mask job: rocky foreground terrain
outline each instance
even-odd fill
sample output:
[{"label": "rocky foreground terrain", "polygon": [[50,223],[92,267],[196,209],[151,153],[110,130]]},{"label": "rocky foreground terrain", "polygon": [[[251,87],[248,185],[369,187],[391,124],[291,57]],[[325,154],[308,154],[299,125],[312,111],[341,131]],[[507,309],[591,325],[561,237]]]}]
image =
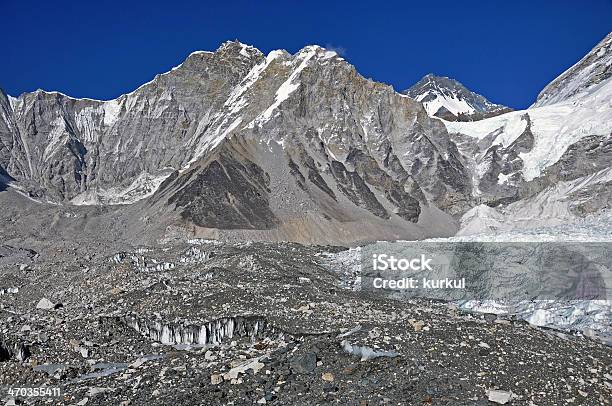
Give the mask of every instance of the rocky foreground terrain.
[{"label": "rocky foreground terrain", "polygon": [[461,312],[453,305],[422,300],[401,302],[350,289],[353,276],[340,271],[334,259],[343,248],[280,243],[223,243],[196,239],[180,243],[152,246],[136,246],[108,243],[94,247],[67,240],[57,244],[33,243],[30,249],[7,244],[0,246],[0,262],[4,270],[0,279],[0,382],[3,402],[12,403],[7,387],[60,387],[61,397],[16,399],[27,404],[122,405],[156,404],[165,405],[259,404],[424,405],[609,405],[612,385],[610,348],[581,336],[536,328],[515,319]]}]

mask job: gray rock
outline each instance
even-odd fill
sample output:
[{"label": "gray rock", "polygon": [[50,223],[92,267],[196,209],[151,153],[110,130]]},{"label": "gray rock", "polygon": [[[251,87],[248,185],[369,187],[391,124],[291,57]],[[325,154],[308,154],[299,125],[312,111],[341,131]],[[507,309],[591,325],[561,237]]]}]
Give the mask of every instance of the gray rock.
[{"label": "gray rock", "polygon": [[223,376],[219,374],[213,374],[210,376],[211,384],[213,385],[217,385],[223,382]]},{"label": "gray rock", "polygon": [[296,373],[301,374],[310,374],[315,370],[317,362],[317,358],[315,352],[308,352],[304,354],[293,359],[291,363],[292,370]]},{"label": "gray rock", "polygon": [[36,307],[37,309],[46,310],[51,310],[55,308],[56,304],[55,304],[48,299],[47,298],[43,298],[37,303]]},{"label": "gray rock", "polygon": [[491,402],[499,404],[506,404],[510,402],[514,397],[514,394],[511,392],[499,390],[488,390],[487,392],[488,400]]}]

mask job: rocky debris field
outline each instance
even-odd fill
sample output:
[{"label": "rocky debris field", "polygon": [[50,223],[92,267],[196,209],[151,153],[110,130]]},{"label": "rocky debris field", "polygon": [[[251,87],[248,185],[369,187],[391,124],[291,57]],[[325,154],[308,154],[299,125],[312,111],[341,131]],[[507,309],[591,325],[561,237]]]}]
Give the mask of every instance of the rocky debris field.
[{"label": "rocky debris field", "polygon": [[[610,348],[581,336],[534,328],[520,320],[462,312],[448,303],[420,300],[398,301],[354,290],[350,272],[339,271],[330,257],[343,259],[343,248],[308,246],[286,243],[219,243],[198,239],[179,244],[144,247],[91,246],[68,242],[51,246],[0,245],[0,383],[2,404],[147,405],[303,405],[328,404],[351,405],[604,405],[612,403],[612,355]],[[10,397],[9,388],[42,386],[62,389],[60,397]]]}]

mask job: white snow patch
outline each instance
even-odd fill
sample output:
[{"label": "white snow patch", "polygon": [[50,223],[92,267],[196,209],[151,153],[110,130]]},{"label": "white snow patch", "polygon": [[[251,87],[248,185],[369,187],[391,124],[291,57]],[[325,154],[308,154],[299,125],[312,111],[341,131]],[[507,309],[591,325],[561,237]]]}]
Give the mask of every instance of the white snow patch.
[{"label": "white snow patch", "polygon": [[183,171],[196,161],[208,151],[212,150],[222,142],[233,130],[237,128],[242,121],[242,117],[237,117],[229,126],[225,127],[227,122],[227,118],[218,126],[213,134],[209,136],[205,137],[201,139],[192,159],[187,163],[186,168],[182,168]]},{"label": "white snow patch", "polygon": [[67,137],[67,132],[65,120],[61,117],[56,117],[51,123],[51,129],[47,136],[47,144],[43,153],[43,161],[48,160],[57,150],[63,146],[63,142]]},{"label": "white snow patch", "polygon": [[[450,112],[455,115],[462,113],[470,114],[475,112],[475,109],[467,102],[463,99],[459,99],[454,95],[448,96],[434,93],[436,97],[432,100],[423,103],[426,110],[429,115],[432,116],[442,107],[446,108]],[[428,92],[418,96],[416,100],[420,102],[432,92]]]},{"label": "white snow patch", "polygon": [[250,57],[248,50],[253,50],[255,49],[251,46],[241,43],[240,42],[241,49],[239,53],[241,53],[239,54],[246,57]]},{"label": "white snow patch", "polygon": [[499,173],[498,178],[498,182],[499,184],[503,184],[507,183],[509,179],[512,175],[513,174],[508,174],[508,175],[501,173]]},{"label": "white snow patch", "polygon": [[326,60],[334,57],[338,55],[337,54],[335,51],[326,50],[321,60]]},{"label": "white snow patch", "polygon": [[7,95],[10,107],[14,112],[16,109],[16,107],[19,102],[19,99],[15,97],[8,95]]},{"label": "white snow patch", "polygon": [[259,79],[261,75],[272,62],[278,58],[284,55],[283,51],[277,50],[269,53],[264,61],[254,66],[240,83],[234,87],[224,105],[228,112],[222,115],[217,114],[209,118],[209,111],[201,120],[196,131],[197,136],[203,135],[204,128],[216,128],[208,124],[220,122],[212,135],[205,136],[200,139],[192,157],[183,170],[191,165],[195,162],[208,151],[218,145],[234,130],[241,124],[243,119],[241,116],[235,117],[247,104],[246,94],[251,86]]},{"label": "white snow patch", "polygon": [[273,112],[277,109],[280,104],[288,98],[290,94],[296,90],[300,86],[299,82],[294,82],[299,75],[308,64],[308,63],[316,53],[317,48],[313,47],[306,47],[301,54],[298,55],[298,60],[301,60],[299,66],[293,71],[285,82],[277,89],[274,103],[268,107],[265,111],[254,120],[254,122],[260,125],[268,121],[272,116]]},{"label": "white snow patch", "polygon": [[522,111],[516,111],[494,117],[482,120],[470,122],[452,122],[444,121],[448,131],[451,133],[462,133],[480,140],[494,133],[499,133],[491,145],[498,144],[505,147],[509,146],[514,140],[523,133],[527,125],[527,121],[522,118],[526,112]]},{"label": "white snow patch", "polygon": [[264,61],[254,66],[242,81],[235,87],[225,103],[224,106],[230,108],[230,114],[236,113],[246,105],[246,99],[242,97],[252,85],[258,80],[261,75],[272,62],[283,55],[283,51],[271,51]]},{"label": "white snow patch", "polygon": [[521,118],[527,113],[531,121],[531,130],[534,135],[535,142],[532,150],[518,155],[524,161],[523,177],[528,181],[540,176],[543,170],[558,161],[569,146],[586,136],[593,135],[609,135],[612,131],[612,80],[601,84],[585,97],[566,102],[539,107],[533,107],[526,110],[512,112],[483,120],[471,122],[444,122],[449,133],[461,133],[478,139],[482,139],[495,132],[499,132],[493,143],[507,147],[523,133],[527,122]]},{"label": "white snow patch", "polygon": [[585,97],[592,93],[598,86],[597,76],[601,74],[603,70],[603,66],[609,66],[612,62],[612,47],[608,45],[612,42],[612,35],[608,34],[607,38],[602,41],[596,46],[584,57],[565,71],[549,84],[545,88],[538,97],[538,99],[531,107],[545,106],[561,102],[571,102]]},{"label": "white snow patch", "polygon": [[91,190],[80,194],[71,200],[71,204],[78,205],[97,205],[101,204],[110,205],[122,205],[131,204],[148,197],[152,196],[163,182],[174,171],[168,168],[160,174],[154,175],[145,172],[141,174],[129,185],[123,188],[117,188],[113,187],[106,190]]}]

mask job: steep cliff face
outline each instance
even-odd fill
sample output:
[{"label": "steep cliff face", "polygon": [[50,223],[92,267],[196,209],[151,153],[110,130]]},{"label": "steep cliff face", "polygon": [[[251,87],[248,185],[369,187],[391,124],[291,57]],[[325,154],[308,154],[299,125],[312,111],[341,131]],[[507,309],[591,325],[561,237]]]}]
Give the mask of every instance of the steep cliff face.
[{"label": "steep cliff face", "polygon": [[367,80],[336,53],[311,45],[292,55],[284,51],[274,51],[267,55],[238,42],[227,42],[215,52],[195,52],[184,63],[126,95],[110,101],[75,99],[61,94],[39,91],[12,99],[4,97],[0,145],[10,145],[0,150],[3,168],[32,196],[68,204],[129,204],[159,193],[152,201],[164,201],[186,221],[202,228],[261,230],[277,229],[287,222],[316,222],[318,228],[346,223],[358,223],[372,216],[381,228],[410,229],[403,236],[436,235],[436,230],[427,230],[433,223],[419,224],[421,217],[441,216],[441,232],[447,234],[452,227],[452,217],[471,208],[471,178],[442,122],[429,117],[421,104],[395,92],[391,87]]},{"label": "steep cliff face", "polygon": [[9,171],[19,177],[26,178],[29,174],[29,169],[22,140],[21,140],[13,112],[13,106],[17,99],[7,96],[0,88],[0,175],[8,182]]},{"label": "steep cliff face", "polygon": [[161,181],[174,169],[179,169],[193,158],[194,149],[206,134],[203,130],[219,112],[232,89],[263,56],[258,50],[235,43],[225,43],[215,53],[199,52],[191,54],[184,63],[165,74],[159,75],[153,80],[131,93],[110,101],[101,101],[71,98],[62,94],[39,91],[24,94],[13,100],[3,117],[3,125],[11,130],[2,132],[2,140],[23,147],[19,149],[12,148],[13,167],[7,169],[16,179],[41,187],[37,194],[56,201],[80,203],[128,203],[150,195]]},{"label": "steep cliff face", "polygon": [[[458,158],[459,154],[440,121],[430,119],[419,104],[394,92],[390,87],[365,80],[340,57],[319,47],[307,47],[293,56],[283,52],[274,52],[252,70],[237,87],[226,104],[227,111],[218,131],[225,135],[212,151],[173,181],[164,186],[160,194],[167,195],[186,220],[204,228],[218,228],[218,218],[233,219],[219,228],[274,229],[299,222],[304,229],[327,222],[331,228],[361,223],[365,232],[370,221],[398,229],[392,234],[407,237],[436,234],[436,227],[426,230],[433,222],[420,223],[421,213],[428,219],[438,208],[455,215],[470,206],[471,186],[468,173]],[[441,225],[437,230],[446,232],[453,219],[441,213]]]}]

